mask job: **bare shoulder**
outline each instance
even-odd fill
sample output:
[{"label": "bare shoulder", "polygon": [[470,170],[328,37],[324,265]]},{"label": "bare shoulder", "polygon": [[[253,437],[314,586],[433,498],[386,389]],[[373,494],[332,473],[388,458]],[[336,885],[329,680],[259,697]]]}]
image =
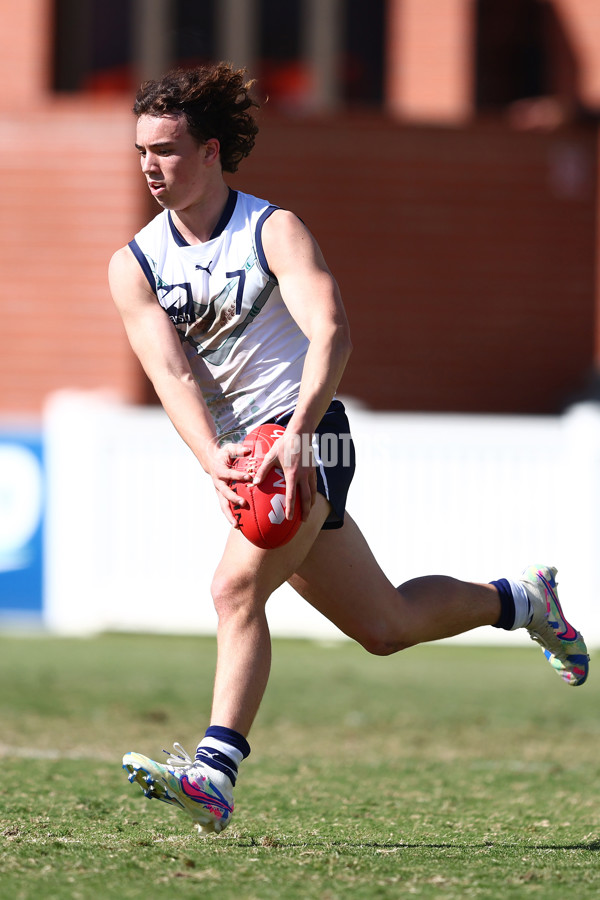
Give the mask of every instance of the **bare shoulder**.
[{"label": "bare shoulder", "polygon": [[115,303],[119,309],[129,305],[136,300],[155,299],[138,262],[128,246],[124,246],[115,252],[109,262],[108,276],[110,289]]},{"label": "bare shoulder", "polygon": [[281,209],[275,209],[266,220],[263,226],[263,237],[269,241],[282,240],[280,241],[293,240],[300,240],[306,237],[313,239],[308,229],[298,216],[289,210]]},{"label": "bare shoulder", "polygon": [[264,223],[262,234],[263,248],[271,269],[276,275],[294,263],[296,267],[302,262],[322,268],[326,268],[322,254],[317,242],[306,225],[291,211],[280,209],[276,209]]},{"label": "bare shoulder", "polygon": [[118,249],[112,256],[109,263],[109,279],[112,285],[113,279],[128,278],[135,278],[142,274],[139,264],[135,258],[130,248],[126,245]]}]

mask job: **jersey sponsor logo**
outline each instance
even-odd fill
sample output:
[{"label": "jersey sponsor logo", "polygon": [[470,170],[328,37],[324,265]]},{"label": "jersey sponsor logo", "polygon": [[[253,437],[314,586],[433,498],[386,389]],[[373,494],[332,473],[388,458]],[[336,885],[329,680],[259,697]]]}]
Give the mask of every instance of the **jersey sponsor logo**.
[{"label": "jersey sponsor logo", "polygon": [[[255,296],[246,315],[242,318],[244,294],[247,283],[247,274],[256,266],[256,253],[252,251],[241,269],[226,272],[227,282],[219,294],[202,303],[195,299],[192,282],[167,283],[158,272],[156,262],[146,253],[146,257],[155,280],[158,300],[177,329],[181,341],[189,343],[200,356],[215,366],[220,366],[226,361],[234,347],[264,306],[275,285],[272,281],[267,282]],[[232,331],[221,339],[218,345],[213,346],[235,316],[241,317]],[[199,266],[210,275],[211,262],[208,267]]]}]

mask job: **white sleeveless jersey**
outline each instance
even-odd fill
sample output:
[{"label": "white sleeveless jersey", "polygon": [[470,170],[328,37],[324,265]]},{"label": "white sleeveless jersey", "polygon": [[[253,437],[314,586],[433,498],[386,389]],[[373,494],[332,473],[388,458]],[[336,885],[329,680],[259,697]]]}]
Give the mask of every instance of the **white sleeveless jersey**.
[{"label": "white sleeveless jersey", "polygon": [[141,230],[129,244],[159,302],[175,326],[195,378],[201,389],[219,434],[237,441],[256,425],[292,410],[296,404],[308,341],[283,303],[276,279],[269,269],[262,245],[261,234],[263,223],[277,207],[250,195],[231,190],[226,208],[210,239],[203,244],[189,245],[177,230],[168,211],[163,211]]}]

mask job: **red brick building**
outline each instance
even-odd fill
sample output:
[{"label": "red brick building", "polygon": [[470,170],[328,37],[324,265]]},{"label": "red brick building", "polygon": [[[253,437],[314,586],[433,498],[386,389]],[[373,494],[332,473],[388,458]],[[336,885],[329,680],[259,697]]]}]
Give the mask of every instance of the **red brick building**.
[{"label": "red brick building", "polygon": [[[133,148],[134,121],[129,110],[135,81],[171,63],[219,57],[247,65],[271,98],[261,112],[258,146],[231,183],[295,210],[314,231],[341,286],[352,324],[355,350],[341,390],[381,409],[552,413],[589,390],[600,364],[598,229],[598,112],[600,108],[600,4],[595,0],[390,0],[383,2],[224,0],[204,3],[94,0],[2,0],[0,143],[4,171],[0,250],[4,288],[0,304],[0,415],[40,414],[47,394],[60,388],[109,389],[126,401],[145,402],[151,393],[130,351],[108,293],[105,270],[112,251],[127,242],[152,213]],[[298,17],[291,34],[273,16],[281,9]],[[170,20],[140,16],[145,9]]]}]

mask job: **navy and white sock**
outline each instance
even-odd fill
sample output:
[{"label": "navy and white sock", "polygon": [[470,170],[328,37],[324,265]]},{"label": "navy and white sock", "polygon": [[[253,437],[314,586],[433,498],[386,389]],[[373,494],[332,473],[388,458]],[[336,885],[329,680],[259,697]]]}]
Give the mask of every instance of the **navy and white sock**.
[{"label": "navy and white sock", "polygon": [[195,759],[227,775],[235,787],[239,765],[250,753],[250,747],[246,739],[236,731],[222,726],[210,726],[197,748]]},{"label": "navy and white sock", "polygon": [[531,620],[533,613],[530,601],[523,583],[504,578],[490,582],[498,590],[501,606],[500,617],[493,627],[509,630],[514,630],[528,625]]}]

